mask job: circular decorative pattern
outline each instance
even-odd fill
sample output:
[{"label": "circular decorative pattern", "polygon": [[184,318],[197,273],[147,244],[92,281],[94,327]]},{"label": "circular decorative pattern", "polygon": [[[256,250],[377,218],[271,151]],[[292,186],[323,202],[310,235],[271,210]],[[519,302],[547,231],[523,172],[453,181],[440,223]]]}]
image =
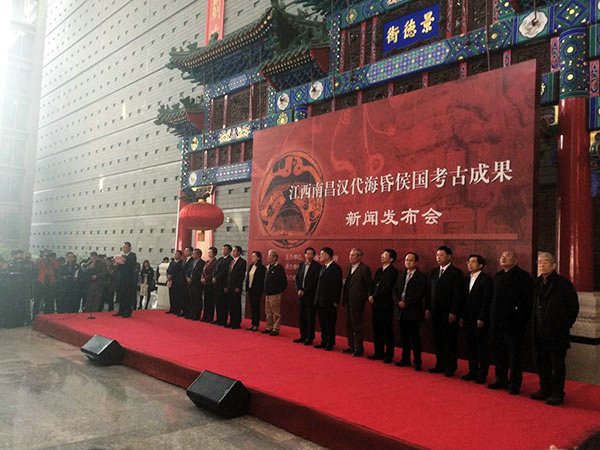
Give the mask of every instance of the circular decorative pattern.
[{"label": "circular decorative pattern", "polygon": [[532,12],[524,18],[519,27],[519,33],[523,36],[529,38],[533,38],[540,34],[544,29],[548,22],[548,18],[546,14],[542,11],[537,11],[537,15],[535,12]]},{"label": "circular decorative pattern", "polygon": [[303,244],[315,231],[323,214],[325,203],[325,199],[321,197],[297,195],[292,196],[290,192],[292,186],[306,185],[313,186],[319,183],[324,183],[321,169],[313,157],[301,151],[293,151],[272,161],[265,173],[260,190],[258,205],[258,213],[261,225],[267,234],[272,238],[275,245],[282,248],[294,248]]},{"label": "circular decorative pattern", "polygon": [[277,100],[277,105],[280,110],[286,110],[289,105],[290,99],[288,94],[284,92],[285,93],[280,94]]},{"label": "circular decorative pattern", "polygon": [[566,51],[568,53],[566,54],[570,54],[573,53],[574,49],[574,47],[573,46],[569,46]]},{"label": "circular decorative pattern", "polygon": [[574,79],[574,75],[571,73],[569,73],[566,78],[568,79],[566,80],[572,81]]},{"label": "circular decorative pattern", "polygon": [[196,183],[198,178],[196,172],[191,172],[188,178],[188,184],[191,186],[195,186]]},{"label": "circular decorative pattern", "polygon": [[309,91],[309,95],[312,100],[318,100],[321,96],[324,90],[323,84],[319,81],[316,81],[312,83]]},{"label": "circular decorative pattern", "polygon": [[199,141],[197,137],[195,136],[194,136],[191,141],[191,150],[194,151],[198,148],[199,144]]},{"label": "circular decorative pattern", "polygon": [[284,112],[283,112],[278,116],[277,123],[279,125],[283,125],[288,123],[288,115]]},{"label": "circular decorative pattern", "polygon": [[353,8],[349,10],[346,17],[347,22],[350,24],[354,22],[358,16],[358,11],[357,13],[356,9]]}]

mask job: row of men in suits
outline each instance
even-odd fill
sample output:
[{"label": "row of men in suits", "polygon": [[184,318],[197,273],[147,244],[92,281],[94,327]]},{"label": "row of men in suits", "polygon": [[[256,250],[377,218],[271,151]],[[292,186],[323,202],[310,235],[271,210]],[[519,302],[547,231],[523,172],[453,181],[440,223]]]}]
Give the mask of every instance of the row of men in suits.
[{"label": "row of men in suits", "polygon": [[467,260],[468,277],[452,263],[452,249],[441,245],[436,252],[437,265],[428,276],[418,269],[419,256],[414,252],[407,252],[404,258],[405,270],[399,272],[393,264],[398,254],[392,249],[385,249],[381,255],[381,264],[372,279],[370,268],[361,261],[364,252],[357,248],[351,249],[345,281],[342,281],[342,270],[333,260],[333,251],[327,247],[320,250],[321,264],[315,261],[315,250],[310,247],[305,250],[305,259],[299,266],[295,279],[299,303],[299,319],[300,337],[293,342],[313,344],[316,313],[321,326],[321,343],[314,347],[331,350],[335,343],[335,325],[338,306],[346,307],[346,323],[348,347],[342,351],[357,357],[364,355],[363,336],[363,315],[366,303],[371,303],[374,352],[369,359],[392,363],[394,355],[394,319],[398,321],[403,345],[402,358],[395,365],[410,366],[411,349],[415,370],[422,370],[420,324],[424,319],[431,320],[436,354],[436,365],[428,371],[453,377],[457,369],[457,344],[459,327],[464,328],[468,355],[469,371],[462,379],[482,384],[486,382],[490,364],[490,335],[496,362],[495,371],[496,381],[487,386],[492,389],[507,389],[513,396],[519,393],[522,381],[522,349],[534,302],[535,320],[534,325],[541,390],[530,397],[552,404],[561,404],[564,400],[565,356],[569,343],[569,331],[578,313],[577,294],[569,281],[556,273],[554,257],[547,253],[541,253],[538,262],[541,275],[534,284],[531,276],[519,267],[515,252],[505,251],[500,256],[501,271],[493,278],[483,271],[486,261],[481,255],[471,254]]}]

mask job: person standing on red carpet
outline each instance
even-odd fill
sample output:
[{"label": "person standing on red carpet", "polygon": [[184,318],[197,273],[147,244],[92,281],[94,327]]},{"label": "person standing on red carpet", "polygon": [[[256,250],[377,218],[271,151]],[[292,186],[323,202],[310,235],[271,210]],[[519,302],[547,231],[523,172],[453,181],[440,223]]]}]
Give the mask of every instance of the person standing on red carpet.
[{"label": "person standing on red carpet", "polygon": [[281,297],[287,286],[287,276],[282,265],[278,263],[278,253],[274,250],[269,250],[267,256],[268,265],[266,269],[264,290],[265,296],[266,329],[261,333],[273,336],[279,335],[281,316]]},{"label": "person standing on red carpet", "polygon": [[227,324],[228,312],[228,299],[225,290],[227,286],[227,279],[232,258],[231,253],[232,247],[229,243],[222,246],[222,256],[218,261],[214,272],[213,281],[215,288],[216,323],[218,325],[223,326]]},{"label": "person standing on red carpet", "polygon": [[493,293],[493,282],[490,276],[482,271],[486,262],[482,255],[473,254],[468,257],[467,266],[469,274],[465,281],[464,287],[465,291],[465,303],[459,324],[464,329],[469,368],[469,372],[460,378],[466,381],[474,381],[478,384],[485,384],[489,368],[489,349],[488,338],[490,310]]},{"label": "person standing on red carpet", "polygon": [[193,261],[192,259],[190,275],[188,281],[190,292],[190,311],[192,316],[192,320],[197,321],[201,320],[202,308],[202,297],[204,284],[203,286],[201,279],[205,263],[202,259],[202,251],[196,247],[192,253]]},{"label": "person standing on red carpet", "polygon": [[438,266],[431,271],[429,279],[429,290],[428,303],[426,307],[426,318],[431,318],[436,356],[436,366],[428,370],[432,373],[443,373],[447,377],[453,377],[457,369],[457,348],[459,317],[464,301],[463,282],[464,278],[462,271],[452,264],[452,250],[444,245],[439,247],[436,252],[436,261]]},{"label": "person standing on red carpet", "polygon": [[317,309],[321,331],[321,343],[313,347],[318,348],[322,348],[328,351],[334,350],[335,342],[335,330],[337,318],[337,310],[340,302],[340,298],[342,290],[342,270],[338,264],[333,260],[334,251],[328,247],[323,247],[320,252],[321,267],[315,297],[314,303]]},{"label": "person standing on red carpet", "polygon": [[427,276],[417,268],[419,258],[416,252],[408,252],[405,256],[404,263],[406,270],[399,274],[393,292],[393,298],[396,306],[395,317],[399,324],[402,341],[402,358],[394,365],[402,367],[411,365],[410,353],[412,348],[414,362],[414,368],[417,372],[422,369],[420,325],[424,317],[424,303],[427,292]]},{"label": "person standing on red carpet", "polygon": [[346,326],[348,347],[341,352],[351,354],[356,357],[361,357],[364,353],[363,339],[364,317],[364,309],[368,299],[372,280],[370,268],[361,261],[363,254],[362,250],[358,248],[354,248],[350,250],[349,259],[349,265],[346,272],[346,279],[343,287],[342,306],[346,306]]},{"label": "person standing on red carpet", "polygon": [[117,268],[118,281],[117,294],[117,301],[119,304],[119,312],[113,315],[117,316],[119,315],[125,318],[131,317],[133,307],[136,301],[137,279],[137,261],[136,254],[131,251],[131,242],[124,242],[122,249],[122,255],[118,260],[115,258],[118,265]]},{"label": "person standing on red carpet", "polygon": [[215,286],[213,282],[214,274],[217,264],[216,256],[218,251],[216,247],[210,247],[208,251],[208,260],[204,266],[201,279],[201,283],[203,284],[203,311],[202,322],[212,323],[214,321],[215,305]]},{"label": "person standing on red carpet", "polygon": [[170,309],[165,313],[178,315],[181,310],[181,306],[180,302],[181,296],[180,291],[185,279],[182,267],[182,250],[175,250],[172,261],[171,260],[167,269],[167,284],[169,291]]},{"label": "person standing on red carpet", "polygon": [[315,329],[316,311],[314,301],[321,265],[314,260],[316,253],[315,248],[307,247],[304,253],[304,261],[299,264],[298,270],[295,279],[295,286],[297,291],[299,306],[299,325],[300,337],[294,340],[295,343],[303,343],[306,345],[312,345],[315,335]]},{"label": "person standing on red carpet", "polygon": [[371,360],[383,360],[384,363],[389,364],[393,361],[395,345],[393,323],[394,306],[393,299],[393,289],[396,283],[398,275],[398,271],[393,265],[396,259],[397,255],[396,251],[392,249],[385,249],[381,255],[381,267],[377,269],[373,281],[369,298],[369,302],[372,306],[372,319],[374,346],[374,353],[367,358]]},{"label": "person standing on red carpet", "polygon": [[566,353],[570,345],[570,329],[575,322],[579,311],[579,305],[577,293],[570,281],[556,272],[556,260],[552,254],[541,251],[538,255],[538,272],[542,272],[535,282],[534,295],[534,339],[536,351],[536,363],[539,376],[540,390],[530,395],[532,399],[543,400],[550,405],[559,405],[564,403],[565,394],[564,390],[566,369],[565,364]]},{"label": "person standing on red carpet", "polygon": [[262,253],[259,251],[254,251],[251,255],[251,262],[246,279],[246,290],[250,305],[251,311],[251,326],[246,329],[250,331],[258,331],[260,323],[260,304],[262,296],[264,292],[264,283],[266,272],[266,268],[262,262]]},{"label": "person standing on red carpet", "polygon": [[229,328],[236,329],[240,328],[242,318],[241,303],[241,293],[246,273],[246,268],[247,264],[245,259],[241,256],[243,252],[241,247],[236,245],[232,251],[232,259],[229,266],[228,271],[227,286],[225,290],[228,300],[228,305],[230,320],[225,326]]},{"label": "person standing on red carpet", "polygon": [[511,251],[504,251],[500,257],[500,265],[502,270],[496,274],[494,281],[494,292],[491,309],[492,345],[495,361],[495,371],[496,381],[487,386],[491,389],[508,389],[511,395],[519,394],[522,381],[522,348],[532,308],[533,296],[532,290],[533,286],[532,279],[529,273],[519,267],[516,254]]}]

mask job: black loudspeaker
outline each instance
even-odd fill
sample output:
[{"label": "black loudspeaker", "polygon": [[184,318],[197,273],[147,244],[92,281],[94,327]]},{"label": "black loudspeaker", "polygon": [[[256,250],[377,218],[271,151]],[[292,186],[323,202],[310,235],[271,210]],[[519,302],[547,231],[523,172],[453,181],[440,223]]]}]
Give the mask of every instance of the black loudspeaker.
[{"label": "black loudspeaker", "polygon": [[247,413],[249,400],[249,393],[245,387],[239,380],[235,380],[206,370],[204,370],[186,390],[188,397],[193,401],[196,406],[206,409],[216,414],[226,418],[232,418],[241,416]]},{"label": "black loudspeaker", "polygon": [[98,335],[95,335],[81,347],[81,351],[91,360],[95,361],[103,365],[111,365],[120,364],[123,358],[125,349],[115,340]]}]

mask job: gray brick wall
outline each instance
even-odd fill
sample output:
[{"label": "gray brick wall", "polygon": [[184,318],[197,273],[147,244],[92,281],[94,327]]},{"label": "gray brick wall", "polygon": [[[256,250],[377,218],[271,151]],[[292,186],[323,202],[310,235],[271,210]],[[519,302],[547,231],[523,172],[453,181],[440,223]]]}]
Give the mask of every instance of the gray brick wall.
[{"label": "gray brick wall", "polygon": [[[47,247],[62,253],[70,250],[82,255],[92,250],[109,253],[117,252],[123,240],[130,240],[140,259],[149,259],[154,264],[174,248],[179,182],[180,154],[177,148],[177,138],[153,123],[159,103],[175,103],[183,96],[200,94],[203,88],[181,78],[180,72],[166,69],[169,49],[195,41],[203,45],[206,0],[53,0],[48,6],[38,138],[31,232],[31,250],[35,252]],[[247,248],[250,182],[217,187],[217,203],[229,219],[216,232],[215,243],[219,246],[226,242]],[[224,32],[229,33],[260,17],[271,4],[270,0],[226,0]]]}]

